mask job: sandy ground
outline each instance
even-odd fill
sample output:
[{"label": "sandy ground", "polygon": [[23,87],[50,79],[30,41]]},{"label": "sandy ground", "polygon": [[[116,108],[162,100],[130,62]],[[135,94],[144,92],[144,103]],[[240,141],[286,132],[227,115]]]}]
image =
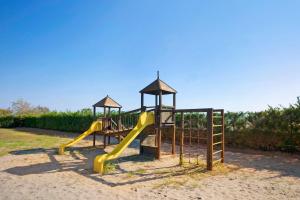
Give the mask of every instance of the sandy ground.
[{"label": "sandy ground", "polygon": [[[77,147],[73,148],[65,156],[56,155],[56,149],[33,149],[13,152],[9,155],[0,157],[0,199],[66,199],[105,199],[109,200],[118,199],[281,199],[300,199],[300,161],[299,156],[287,154],[252,151],[243,152],[231,151],[226,151],[226,165],[217,167],[216,171],[208,172],[202,168],[189,165],[182,167],[178,167],[178,156],[165,156],[159,161],[137,155],[138,151],[135,144],[126,150],[121,158],[115,161],[116,170],[104,176],[93,173],[92,168],[93,159],[95,155],[105,152],[100,148],[89,148],[85,147],[92,144],[87,140],[81,142]],[[108,146],[105,151],[110,151],[114,146]]]}]

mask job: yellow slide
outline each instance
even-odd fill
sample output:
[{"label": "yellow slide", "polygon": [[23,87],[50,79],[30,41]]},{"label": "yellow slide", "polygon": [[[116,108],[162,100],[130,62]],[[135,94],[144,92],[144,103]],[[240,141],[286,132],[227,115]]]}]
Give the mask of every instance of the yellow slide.
[{"label": "yellow slide", "polygon": [[129,145],[139,134],[145,127],[154,123],[154,113],[152,112],[142,112],[140,116],[137,124],[131,132],[117,145],[113,151],[107,154],[99,155],[94,159],[94,171],[103,174],[104,165],[105,161],[110,160],[116,159]]},{"label": "yellow slide", "polygon": [[94,132],[99,131],[103,130],[102,129],[102,121],[96,121],[94,122],[93,122],[89,129],[77,137],[73,140],[67,143],[60,146],[59,149],[59,154],[62,155],[64,154],[64,149],[67,147],[71,146],[75,144],[86,137]]}]

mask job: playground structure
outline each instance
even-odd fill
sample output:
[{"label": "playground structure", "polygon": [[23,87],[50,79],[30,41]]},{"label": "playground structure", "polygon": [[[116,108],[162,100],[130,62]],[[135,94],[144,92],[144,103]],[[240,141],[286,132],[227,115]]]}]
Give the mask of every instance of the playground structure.
[{"label": "playground structure", "polygon": [[[176,144],[179,144],[179,165],[185,163],[187,157],[190,164],[194,159],[198,165],[200,156],[206,159],[206,166],[208,170],[212,170],[215,163],[219,162],[224,163],[224,109],[205,108],[193,109],[176,109],[176,95],[177,91],[161,80],[158,75],[157,79],[140,91],[141,97],[141,106],[137,109],[126,112],[121,112],[122,106],[108,96],[97,103],[93,105],[94,116],[96,120],[96,107],[103,107],[103,116],[99,118],[91,125],[90,129],[67,144],[61,146],[59,150],[59,154],[63,154],[65,148],[74,144],[93,133],[93,146],[96,146],[96,135],[103,135],[103,148],[111,144],[111,137],[117,138],[118,143],[112,152],[97,156],[94,161],[94,171],[102,174],[105,161],[117,158],[128,146],[134,139],[140,138],[140,154],[154,157],[161,160],[162,154],[162,139],[172,144],[168,149],[171,155],[176,155]],[[144,100],[145,95],[153,95],[155,98],[155,106],[145,106]],[[173,104],[171,106],[163,105],[163,96],[172,94],[172,100]],[[111,109],[118,109],[117,113],[112,114]],[[203,150],[207,151],[204,154]]]}]

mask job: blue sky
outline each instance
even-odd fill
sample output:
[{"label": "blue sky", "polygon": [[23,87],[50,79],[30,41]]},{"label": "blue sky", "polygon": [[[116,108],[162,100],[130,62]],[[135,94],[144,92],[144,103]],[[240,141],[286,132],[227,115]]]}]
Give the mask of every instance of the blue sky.
[{"label": "blue sky", "polygon": [[[217,1],[66,1],[20,1],[0,0],[0,86],[1,90],[0,107],[7,108],[14,99],[22,98],[35,105],[40,105],[59,110],[75,110],[88,107],[108,94],[124,106],[124,110],[136,108],[140,105],[140,96],[137,92],[156,78],[156,71],[160,70],[160,78],[178,90],[177,102],[179,108],[194,108],[205,107],[224,108],[231,111],[256,111],[264,109],[268,106],[287,105],[296,101],[296,97],[300,95],[300,1],[253,0]],[[151,103],[153,98],[147,96],[147,102]]]}]

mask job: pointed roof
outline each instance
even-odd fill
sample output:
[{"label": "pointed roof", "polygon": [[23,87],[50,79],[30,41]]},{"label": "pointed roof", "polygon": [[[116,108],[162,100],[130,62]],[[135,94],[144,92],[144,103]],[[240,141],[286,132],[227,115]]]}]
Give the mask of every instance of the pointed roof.
[{"label": "pointed roof", "polygon": [[159,79],[159,76],[158,78],[143,89],[139,92],[142,93],[156,95],[158,95],[161,90],[162,92],[162,94],[172,94],[177,93],[177,91],[163,81]]},{"label": "pointed roof", "polygon": [[92,106],[95,107],[107,107],[115,108],[119,108],[123,107],[119,104],[117,102],[107,95],[107,96]]}]

